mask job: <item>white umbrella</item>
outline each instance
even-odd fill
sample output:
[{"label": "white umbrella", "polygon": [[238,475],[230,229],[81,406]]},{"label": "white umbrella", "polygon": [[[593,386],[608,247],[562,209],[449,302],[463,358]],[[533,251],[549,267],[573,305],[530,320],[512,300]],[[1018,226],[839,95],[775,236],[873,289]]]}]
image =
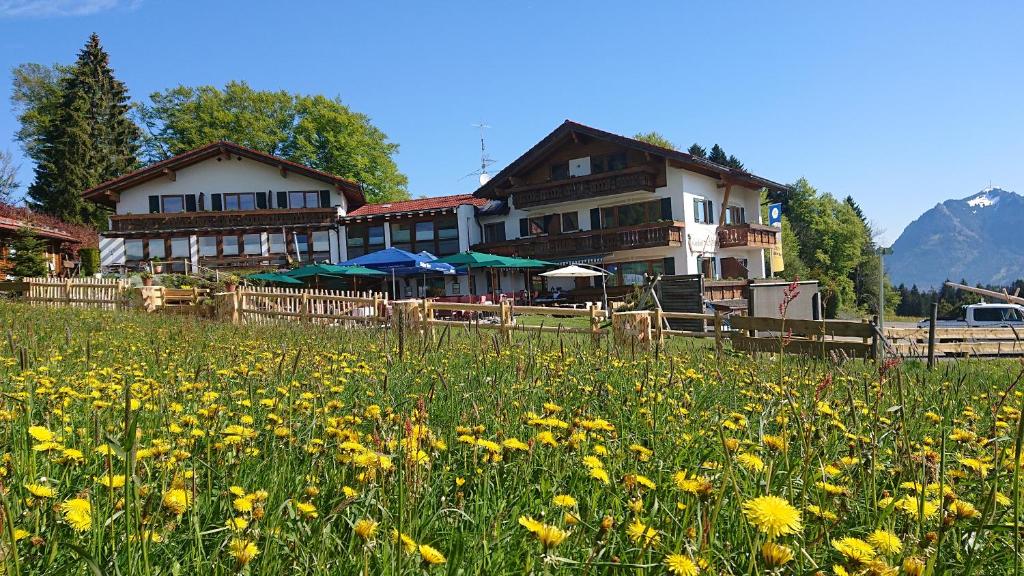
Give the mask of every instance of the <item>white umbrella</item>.
[{"label": "white umbrella", "polygon": [[[571,265],[542,273],[541,276],[550,277],[569,277],[573,278],[580,277],[593,277],[611,275],[610,273],[603,269],[595,266],[591,268],[587,268],[577,265]],[[606,285],[606,279],[602,279],[603,306],[606,314],[608,314],[608,303]]]},{"label": "white umbrella", "polygon": [[605,272],[589,269],[576,265],[567,266],[539,274],[542,276],[549,277],[592,277],[605,275]]}]

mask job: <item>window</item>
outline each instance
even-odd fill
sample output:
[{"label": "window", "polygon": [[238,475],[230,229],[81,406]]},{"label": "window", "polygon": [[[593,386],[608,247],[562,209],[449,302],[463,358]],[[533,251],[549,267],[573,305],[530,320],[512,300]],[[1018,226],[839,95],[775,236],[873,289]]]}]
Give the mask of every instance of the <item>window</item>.
[{"label": "window", "polygon": [[190,247],[188,238],[172,238],[170,242],[171,248],[171,258],[190,258]]},{"label": "window", "polygon": [[579,230],[579,217],[578,212],[569,212],[561,214],[561,232],[571,232]]},{"label": "window", "polygon": [[329,231],[316,231],[312,233],[313,249],[314,253],[330,253]]},{"label": "window", "polygon": [[224,256],[235,256],[239,254],[239,241],[237,236],[224,236],[222,239],[222,251]]},{"label": "window", "polygon": [[708,257],[698,256],[696,260],[698,273],[702,274],[706,279],[713,279],[717,277],[717,265],[714,257]]},{"label": "window", "polygon": [[223,206],[224,210],[254,210],[256,207],[255,193],[228,193],[223,195]]},{"label": "window", "polygon": [[175,195],[171,196],[161,196],[161,212],[166,213],[173,213],[184,212],[185,208],[184,201],[184,196],[180,195]]},{"label": "window", "polygon": [[612,171],[625,169],[627,166],[627,156],[625,152],[621,152],[614,154],[608,154],[606,163],[608,171]]},{"label": "window", "polygon": [[694,198],[694,221],[697,223],[710,224],[714,224],[713,211],[713,201],[700,198]]},{"label": "window", "polygon": [[636,226],[645,223],[647,220],[645,205],[641,204],[633,204],[618,206],[618,226],[623,227]]},{"label": "window", "polygon": [[305,234],[298,234],[298,233],[294,235],[295,248],[298,254],[300,260],[308,256],[309,249],[308,240],[308,236]]},{"label": "window", "polygon": [[436,248],[433,253],[440,257],[455,254],[459,252],[459,238],[458,221],[455,216],[438,218],[434,223],[437,241]]},{"label": "window", "polygon": [[281,254],[286,253],[284,234],[280,233],[269,234],[269,250],[270,254]]},{"label": "window", "polygon": [[148,246],[150,259],[162,259],[166,257],[164,240],[161,238],[153,239],[148,240]]},{"label": "window", "polygon": [[487,243],[502,242],[506,240],[506,231],[504,222],[498,222],[494,223],[484,224],[483,228],[484,238],[484,242]]},{"label": "window", "polygon": [[413,251],[412,237],[413,223],[409,222],[403,222],[401,223],[391,223],[391,246],[402,250]]},{"label": "window", "polygon": [[217,237],[211,236],[207,236],[205,237],[199,237],[198,240],[199,256],[204,257],[217,257]]},{"label": "window", "polygon": [[647,283],[647,277],[653,277],[657,275],[665,273],[664,260],[661,259],[657,260],[652,260],[620,263],[607,265],[608,270],[614,274],[608,280],[610,286],[618,286],[641,285]]},{"label": "window", "polygon": [[243,237],[243,243],[244,253],[248,255],[262,255],[262,235],[257,233],[258,234],[245,234]]},{"label": "window", "polygon": [[320,208],[320,195],[319,191],[292,191],[288,193],[288,198],[289,208]]},{"label": "window", "polygon": [[346,245],[348,250],[348,258],[352,258],[380,250],[384,248],[384,225],[354,224],[346,227],[347,235]]},{"label": "window", "polygon": [[569,165],[567,162],[554,165],[550,166],[550,180],[561,180],[569,178]]},{"label": "window", "polygon": [[725,224],[729,225],[746,223],[745,214],[745,208],[738,206],[730,206],[726,208],[725,219]]},{"label": "window", "polygon": [[533,217],[528,219],[528,236],[544,235],[549,233],[549,227],[552,216],[541,216],[539,217]]},{"label": "window", "polygon": [[126,261],[136,261],[143,260],[145,257],[144,252],[145,246],[143,240],[124,240],[125,253]]},{"label": "window", "polygon": [[[415,224],[415,239],[417,243],[425,242],[424,243],[432,244],[434,237],[434,223],[431,221],[422,221]],[[426,249],[432,248],[432,246],[428,246]]]}]

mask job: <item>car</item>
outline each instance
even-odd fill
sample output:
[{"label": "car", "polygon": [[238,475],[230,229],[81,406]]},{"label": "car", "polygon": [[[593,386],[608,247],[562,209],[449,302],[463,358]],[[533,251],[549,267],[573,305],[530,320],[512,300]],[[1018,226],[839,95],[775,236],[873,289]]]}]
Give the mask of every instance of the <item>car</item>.
[{"label": "car", "polygon": [[[979,327],[1024,327],[1024,306],[1015,304],[997,303],[968,304],[961,307],[957,316],[939,319],[936,324],[936,328]],[[918,323],[919,328],[928,328],[931,320],[927,319]]]}]

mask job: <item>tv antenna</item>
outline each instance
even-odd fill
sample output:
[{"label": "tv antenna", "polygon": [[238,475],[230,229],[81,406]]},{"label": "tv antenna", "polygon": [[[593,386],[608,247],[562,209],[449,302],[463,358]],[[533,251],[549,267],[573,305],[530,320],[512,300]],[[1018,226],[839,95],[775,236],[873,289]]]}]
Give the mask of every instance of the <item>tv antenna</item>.
[{"label": "tv antenna", "polygon": [[471,125],[479,130],[480,134],[480,169],[464,176],[463,179],[473,175],[478,176],[478,181],[481,186],[490,180],[491,176],[487,171],[488,167],[495,162],[492,158],[488,156],[485,143],[485,130],[492,127],[482,121]]}]

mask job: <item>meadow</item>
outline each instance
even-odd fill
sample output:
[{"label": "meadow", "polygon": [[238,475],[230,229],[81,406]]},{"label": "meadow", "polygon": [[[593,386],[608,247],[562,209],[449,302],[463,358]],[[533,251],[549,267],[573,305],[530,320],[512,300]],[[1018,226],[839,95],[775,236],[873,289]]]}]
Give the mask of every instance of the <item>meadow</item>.
[{"label": "meadow", "polygon": [[931,373],[916,363],[812,360],[768,355],[753,358],[675,339],[664,349],[633,354],[573,337],[517,335],[513,342],[457,330],[442,332],[433,340],[406,334],[400,351],[395,334],[379,328],[345,330],[303,325],[241,327],[160,315],[30,307],[3,302],[0,315],[0,573],[25,575],[260,574],[870,574],[1007,574],[1020,570],[1021,362],[946,361]]}]

